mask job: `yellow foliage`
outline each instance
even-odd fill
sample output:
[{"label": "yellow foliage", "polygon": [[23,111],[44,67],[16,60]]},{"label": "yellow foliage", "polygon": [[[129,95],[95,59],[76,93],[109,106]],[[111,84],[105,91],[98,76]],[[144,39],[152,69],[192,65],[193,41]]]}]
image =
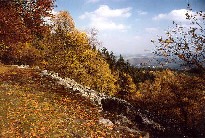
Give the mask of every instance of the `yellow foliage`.
[{"label": "yellow foliage", "polygon": [[53,37],[53,39],[50,39],[51,42],[48,42],[50,51],[49,50],[48,57],[48,61],[47,59],[48,64],[47,68],[51,70],[55,71],[59,73],[64,77],[69,77],[74,79],[78,82],[79,82],[96,90],[110,94],[114,94],[117,90],[115,89],[117,89],[115,85],[116,80],[112,74],[110,68],[109,70],[109,66],[103,58],[97,51],[93,50],[89,44],[88,38],[86,34],[75,29],[73,30],[68,32],[64,35],[59,37]]},{"label": "yellow foliage", "polygon": [[84,33],[82,33],[77,30],[73,30],[73,31],[67,33],[66,40],[67,38],[68,42],[67,44],[74,47],[82,47],[82,46],[86,48],[90,47],[89,46],[88,38],[86,34]]},{"label": "yellow foliage", "polygon": [[[136,92],[136,86],[133,81],[130,75],[125,73],[123,73],[124,82],[123,83],[124,87],[122,87],[122,91],[126,91],[132,93]],[[120,79],[122,79],[121,77]]]}]

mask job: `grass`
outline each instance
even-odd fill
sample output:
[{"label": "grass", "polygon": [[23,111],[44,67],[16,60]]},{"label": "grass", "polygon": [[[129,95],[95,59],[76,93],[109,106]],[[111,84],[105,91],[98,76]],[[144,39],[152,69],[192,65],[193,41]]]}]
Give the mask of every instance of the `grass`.
[{"label": "grass", "polygon": [[10,137],[78,137],[139,137],[139,135],[135,135],[125,132],[116,131],[115,126],[111,127],[107,127],[102,124],[99,124],[99,118],[102,117],[102,114],[98,112],[99,108],[95,106],[90,104],[88,100],[78,96],[70,93],[61,86],[57,85],[54,81],[48,78],[40,76],[38,71],[31,69],[19,69],[15,67],[0,65],[0,132],[0,136],[5,138]]}]

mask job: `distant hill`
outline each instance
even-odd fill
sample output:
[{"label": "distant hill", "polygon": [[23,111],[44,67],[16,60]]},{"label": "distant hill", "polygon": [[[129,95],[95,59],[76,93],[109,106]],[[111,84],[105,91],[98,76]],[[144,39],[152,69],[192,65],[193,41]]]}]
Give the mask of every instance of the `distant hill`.
[{"label": "distant hill", "polygon": [[[152,53],[147,53],[145,54],[138,54],[130,56],[125,56],[125,60],[126,60],[132,65],[136,67],[145,67],[158,68],[156,67],[165,68],[179,69],[183,69],[184,68],[180,66],[181,62],[179,60],[178,63],[180,64],[174,63],[164,63],[163,61],[163,57],[158,57],[156,56]],[[163,67],[161,64],[159,63],[163,63]]]}]

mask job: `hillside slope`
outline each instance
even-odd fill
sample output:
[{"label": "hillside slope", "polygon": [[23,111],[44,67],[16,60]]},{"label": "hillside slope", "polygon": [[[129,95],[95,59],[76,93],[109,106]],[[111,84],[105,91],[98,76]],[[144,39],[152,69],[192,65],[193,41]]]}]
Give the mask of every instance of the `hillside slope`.
[{"label": "hillside slope", "polygon": [[61,86],[57,85],[54,81],[46,77],[41,77],[39,71],[32,69],[20,69],[14,66],[10,66],[0,65],[0,133],[0,137],[30,137],[34,136],[39,137],[103,137],[139,137],[141,134],[135,134],[122,130],[116,131],[116,125],[106,126],[99,122],[99,118],[102,118],[102,113],[99,113],[99,108],[89,103],[89,101],[81,97],[68,93],[68,91]]}]

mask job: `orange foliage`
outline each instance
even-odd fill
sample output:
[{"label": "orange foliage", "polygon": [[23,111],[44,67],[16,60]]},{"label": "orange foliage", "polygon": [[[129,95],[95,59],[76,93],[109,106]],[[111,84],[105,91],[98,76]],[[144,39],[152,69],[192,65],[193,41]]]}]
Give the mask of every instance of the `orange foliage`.
[{"label": "orange foliage", "polygon": [[44,20],[43,18],[51,15],[50,12],[52,10],[53,6],[53,0],[40,0],[36,1],[34,0],[28,1],[24,1],[16,0],[18,1],[8,0],[1,0],[0,3],[0,42],[9,45],[13,43],[20,42],[25,42],[32,39],[34,36],[41,37],[46,31],[47,33],[48,27],[44,24]]},{"label": "orange foliage", "polygon": [[[178,73],[168,70],[160,72],[154,72],[155,77],[155,81],[145,81],[144,83],[140,83],[139,90],[137,94],[136,93],[136,98],[141,106],[142,107],[147,110],[154,115],[157,120],[166,125],[170,125],[170,123],[174,123],[175,126],[182,127],[182,131],[185,133],[193,133],[193,131],[200,133],[201,131],[201,125],[203,125],[204,112],[205,96],[204,91],[205,93],[205,85],[203,77],[191,76],[182,73]],[[177,120],[174,122],[170,122],[170,120]]]}]

